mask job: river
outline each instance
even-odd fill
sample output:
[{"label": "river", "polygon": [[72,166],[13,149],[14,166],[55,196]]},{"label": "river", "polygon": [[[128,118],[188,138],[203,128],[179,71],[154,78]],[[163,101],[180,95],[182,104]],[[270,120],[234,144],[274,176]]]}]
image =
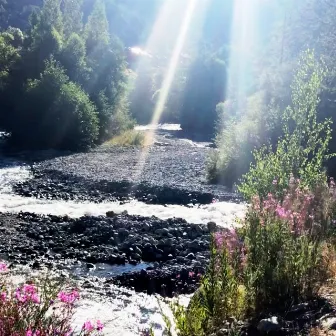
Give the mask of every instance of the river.
[{"label": "river", "polygon": [[[245,205],[227,202],[215,202],[211,204],[194,206],[168,205],[152,205],[134,200],[121,204],[117,202],[92,203],[88,202],[57,201],[33,198],[28,198],[14,194],[12,187],[16,182],[28,180],[32,177],[30,167],[21,162],[10,158],[0,157],[0,212],[9,212],[16,213],[21,211],[40,214],[67,215],[71,217],[79,217],[85,215],[105,215],[106,211],[122,212],[126,210],[130,215],[155,216],[163,220],[174,217],[182,218],[191,223],[207,223],[212,221],[222,226],[232,225],[236,217],[243,217]],[[84,291],[73,322],[75,326],[80,327],[87,318],[94,319],[100,319],[105,325],[105,335],[116,335],[121,336],[140,335],[140,330],[153,325],[156,335],[162,335],[163,321],[156,297],[109,285],[109,297],[104,297],[97,290],[91,291]]]}]

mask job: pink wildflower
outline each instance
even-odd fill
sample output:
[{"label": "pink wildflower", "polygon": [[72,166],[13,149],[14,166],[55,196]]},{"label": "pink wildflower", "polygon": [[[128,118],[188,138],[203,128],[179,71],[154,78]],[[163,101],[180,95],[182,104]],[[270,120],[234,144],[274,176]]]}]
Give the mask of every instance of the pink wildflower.
[{"label": "pink wildflower", "polygon": [[87,320],[83,325],[82,330],[84,330],[90,332],[94,330],[94,326],[91,321]]},{"label": "pink wildflower", "polygon": [[216,232],[214,236],[215,240],[215,243],[217,248],[221,248],[223,245],[224,241],[224,237],[222,233],[220,232]]},{"label": "pink wildflower", "polygon": [[[16,299],[21,303],[31,302],[36,303],[40,303],[40,299],[37,293],[37,289],[35,285],[27,284],[25,284],[21,287],[23,288],[17,288],[15,295]],[[37,335],[35,332],[34,336]]]},{"label": "pink wildflower", "polygon": [[34,332],[30,329],[29,328],[26,332],[26,335],[24,336],[40,336],[41,334],[41,332],[37,330],[37,331]]},{"label": "pink wildflower", "polygon": [[254,196],[252,199],[252,206],[254,210],[259,211],[260,209],[260,200],[259,196]]},{"label": "pink wildflower", "polygon": [[272,182],[273,185],[277,185],[278,182],[275,178]]},{"label": "pink wildflower", "polygon": [[276,212],[277,216],[283,219],[287,218],[288,217],[288,213],[285,209],[285,208],[279,205],[278,205],[276,209]]},{"label": "pink wildflower", "polygon": [[5,272],[9,269],[8,268],[6,264],[1,262],[0,265],[0,272]]},{"label": "pink wildflower", "polygon": [[23,293],[33,295],[31,294],[35,294],[37,291],[36,287],[34,285],[28,284],[24,284],[22,289],[23,291]]},{"label": "pink wildflower", "polygon": [[104,324],[100,322],[102,321],[98,320],[97,319],[96,325],[97,323],[97,330],[100,331],[104,328]]},{"label": "pink wildflower", "polygon": [[188,277],[192,277],[196,274],[195,273],[190,271],[188,275],[190,276]]},{"label": "pink wildflower", "polygon": [[63,291],[62,291],[58,294],[58,298],[61,302],[69,304],[73,304],[78,298],[79,300],[79,293],[75,290],[71,291],[73,292],[67,293]]},{"label": "pink wildflower", "polygon": [[33,295],[32,293],[31,300],[31,301],[37,304],[39,304],[40,303],[40,299],[38,295],[35,293]]},{"label": "pink wildflower", "polygon": [[235,229],[233,227],[232,229],[223,231],[224,232],[217,232],[215,235],[215,243],[217,248],[220,249],[224,247],[225,248],[226,248],[230,256],[241,246],[241,241],[240,243],[239,238]]},{"label": "pink wildflower", "polygon": [[27,295],[21,293],[20,287],[19,289],[18,287],[15,293],[15,296],[17,300],[21,303],[23,303],[27,302],[28,298]]},{"label": "pink wildflower", "polygon": [[7,293],[6,292],[2,292],[0,295],[0,300],[2,301],[6,301],[7,297]]}]

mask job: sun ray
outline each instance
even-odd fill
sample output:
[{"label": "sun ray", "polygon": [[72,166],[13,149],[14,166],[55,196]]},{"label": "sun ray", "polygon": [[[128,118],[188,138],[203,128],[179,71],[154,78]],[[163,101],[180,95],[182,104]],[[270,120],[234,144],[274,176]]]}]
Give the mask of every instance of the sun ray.
[{"label": "sun ray", "polygon": [[[165,106],[176,71],[179,61],[180,56],[186,40],[191,22],[196,6],[196,0],[189,0],[183,4],[185,8],[182,12],[183,15],[177,37],[164,78],[156,105],[153,112],[150,129],[146,132],[144,144],[143,148],[140,153],[135,173],[134,180],[138,180],[146,162],[150,146],[155,140],[156,129],[155,128],[159,121]],[[154,30],[153,34],[149,40],[149,46],[157,40],[162,41],[161,37],[157,35],[168,29],[168,26],[164,28],[163,24],[168,14],[171,20],[171,14],[173,10],[172,6],[177,6],[179,2],[173,1],[174,2],[166,1],[153,29]]]},{"label": "sun ray", "polygon": [[259,0],[235,0],[232,25],[231,31],[229,64],[228,75],[227,91],[225,95],[226,99],[235,99],[237,104],[238,110],[242,105],[246,96],[250,80],[249,65],[252,59],[254,47],[257,43],[256,38],[256,17],[258,9]]}]

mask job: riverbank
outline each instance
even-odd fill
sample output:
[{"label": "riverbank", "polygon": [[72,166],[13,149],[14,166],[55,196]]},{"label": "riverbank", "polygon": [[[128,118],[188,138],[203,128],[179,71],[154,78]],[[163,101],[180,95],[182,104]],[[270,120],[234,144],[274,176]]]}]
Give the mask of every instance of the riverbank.
[{"label": "riverbank", "polygon": [[13,267],[22,266],[40,272],[46,270],[74,279],[83,290],[85,297],[80,306],[78,324],[84,316],[93,316],[97,311],[104,312],[104,321],[110,331],[117,330],[119,335],[138,335],[141,329],[153,324],[158,336],[162,331],[163,322],[154,293],[167,298],[177,295],[193,293],[197,288],[201,276],[204,272],[209,255],[208,248],[210,235],[209,226],[227,227],[233,224],[236,217],[244,214],[245,205],[239,203],[239,198],[222,187],[208,186],[205,182],[204,167],[207,153],[212,150],[206,143],[196,143],[175,137],[172,130],[162,130],[142,165],[142,173],[136,175],[140,150],[136,148],[100,147],[88,153],[77,154],[49,152],[22,153],[3,158],[0,168],[0,246],[1,256],[11,263]]}]

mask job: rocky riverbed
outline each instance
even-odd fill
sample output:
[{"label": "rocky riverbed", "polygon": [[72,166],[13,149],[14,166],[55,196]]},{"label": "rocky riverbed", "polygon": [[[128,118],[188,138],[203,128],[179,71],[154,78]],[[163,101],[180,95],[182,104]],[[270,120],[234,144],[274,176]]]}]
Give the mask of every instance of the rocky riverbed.
[{"label": "rocky riverbed", "polygon": [[[17,194],[28,197],[35,197],[45,199],[55,199],[87,201],[95,202],[134,199],[150,204],[177,204],[181,205],[200,204],[209,204],[215,199],[219,201],[241,202],[240,198],[222,186],[206,184],[206,162],[209,155],[214,149],[210,148],[208,143],[197,143],[174,137],[174,131],[167,131],[161,130],[157,135],[154,145],[146,149],[134,147],[111,147],[103,146],[88,153],[71,154],[57,153],[38,153],[34,155],[22,153],[22,157],[33,165],[32,173],[33,179],[15,185],[14,189]],[[52,158],[48,159],[51,154]]]},{"label": "rocky riverbed", "polygon": [[[52,268],[73,267],[79,264],[84,268],[92,271],[96,270],[96,264],[117,265],[130,265],[124,269],[127,273],[115,276],[114,272],[99,273],[108,278],[109,282],[151,294],[157,293],[166,296],[173,296],[180,293],[187,294],[192,293],[196,289],[200,276],[204,274],[209,254],[209,244],[210,234],[208,226],[188,223],[184,220],[175,218],[167,220],[160,220],[154,217],[150,218],[126,215],[115,215],[109,212],[109,217],[84,217],[73,219],[67,216],[42,216],[30,213],[21,213],[17,214],[1,214],[0,219],[0,254],[15,264],[29,265],[33,268],[39,268],[45,266]],[[132,273],[132,265],[144,264]]]},{"label": "rocky riverbed", "polygon": [[16,153],[11,158],[3,157],[0,167],[0,255],[15,268],[19,266],[38,271],[45,270],[76,279],[85,294],[85,303],[80,306],[78,322],[85,316],[95,316],[94,310],[104,312],[108,335],[137,335],[142,327],[153,324],[157,335],[161,335],[163,322],[154,293],[168,298],[178,295],[189,295],[196,290],[207,263],[210,232],[215,227],[227,227],[233,224],[236,216],[242,216],[245,208],[238,197],[222,187],[206,185],[205,164],[207,156],[212,149],[205,143],[197,143],[176,137],[173,130],[161,130],[151,148],[145,151],[135,148],[101,147],[90,152],[77,154],[52,152]]},{"label": "rocky riverbed", "polygon": [[[74,326],[80,326],[88,317],[102,319],[106,326],[105,334],[125,336],[140,335],[143,328],[153,326],[156,335],[162,335],[164,322],[161,315],[161,309],[154,294],[167,299],[178,296],[188,303],[188,297],[197,289],[201,276],[205,271],[209,256],[210,231],[224,229],[236,224],[235,219],[244,216],[245,207],[240,198],[223,187],[206,184],[205,168],[207,157],[214,149],[208,143],[190,141],[180,136],[175,128],[160,129],[152,147],[145,151],[137,148],[101,147],[90,152],[77,154],[53,152],[17,153],[11,158],[3,157],[0,163],[0,257],[7,260],[13,269],[25,269],[25,274],[47,272],[71,279],[81,288],[82,296],[74,321]],[[245,335],[259,335],[259,323],[274,329],[278,335],[308,335],[311,324],[318,326],[320,317],[323,324],[331,321],[335,310],[326,300],[295,307],[283,319],[265,315],[263,320],[247,325],[243,329]],[[325,315],[332,312],[331,317]]]}]

